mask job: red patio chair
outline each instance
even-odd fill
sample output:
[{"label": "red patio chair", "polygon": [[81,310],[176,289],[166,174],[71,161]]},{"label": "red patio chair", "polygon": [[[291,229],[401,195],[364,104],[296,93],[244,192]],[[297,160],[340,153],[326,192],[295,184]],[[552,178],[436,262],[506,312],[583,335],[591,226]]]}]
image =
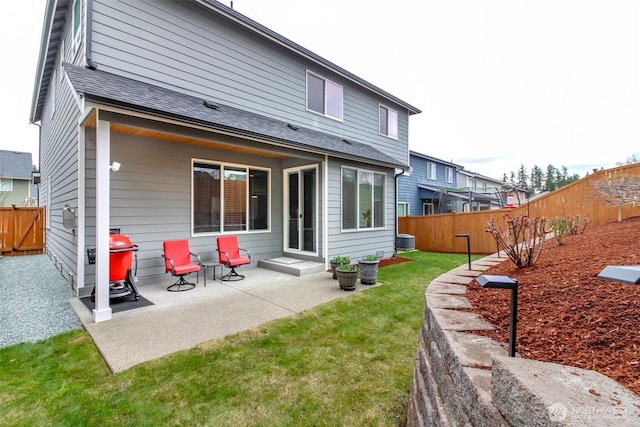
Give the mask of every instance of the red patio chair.
[{"label": "red patio chair", "polygon": [[[217,250],[219,254],[219,261],[221,265],[231,269],[229,273],[221,277],[221,280],[226,281],[231,281],[242,280],[245,276],[237,273],[235,269],[237,267],[251,263],[251,256],[247,250],[238,247],[237,236],[223,236],[217,238]],[[246,257],[241,256],[241,251],[245,253]]]},{"label": "red patio chair", "polygon": [[[193,289],[197,284],[188,281],[183,277],[193,272],[199,272],[201,269],[201,264],[200,257],[190,251],[188,240],[183,240],[163,241],[163,256],[165,260],[165,266],[166,272],[170,272],[172,276],[176,276],[180,278],[173,284],[167,287],[167,291],[184,291]],[[195,257],[198,263],[193,263],[191,257]]]}]

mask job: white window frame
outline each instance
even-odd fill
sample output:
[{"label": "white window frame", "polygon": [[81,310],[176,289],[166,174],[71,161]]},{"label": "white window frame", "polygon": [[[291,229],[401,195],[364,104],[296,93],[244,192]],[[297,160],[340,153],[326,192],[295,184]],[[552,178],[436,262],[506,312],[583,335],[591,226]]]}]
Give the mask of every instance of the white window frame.
[{"label": "white window frame", "polygon": [[73,43],[73,50],[75,54],[77,52],[80,45],[81,40],[82,28],[82,0],[74,0],[72,8],[72,20],[71,20]]},{"label": "white window frame", "polygon": [[435,211],[434,207],[434,203],[427,202],[423,202],[423,215],[433,215]]},{"label": "white window frame", "polygon": [[56,109],[57,97],[56,91],[57,83],[57,69],[53,69],[52,73],[51,84],[51,112],[50,117],[53,118]]},{"label": "white window frame", "polygon": [[[386,229],[387,218],[386,211],[387,175],[381,172],[347,166],[341,166],[340,183],[341,196],[340,217],[341,231],[350,232],[380,230]],[[356,187],[355,208],[357,212],[356,219],[356,228],[344,228],[344,201],[343,182],[344,172],[346,169],[351,170],[356,172]],[[360,174],[371,173],[373,178],[372,187],[372,207],[371,214],[373,215],[370,227],[365,226],[361,228],[360,221]],[[381,176],[383,180],[382,185],[382,197],[381,201],[382,205],[382,226],[376,226],[375,207],[375,175]]]},{"label": "white window frame", "polygon": [[451,167],[445,167],[445,182],[449,183],[453,183],[454,171],[455,170]]},{"label": "white window frame", "polygon": [[60,54],[59,75],[59,81],[62,81],[64,76],[64,69],[63,64],[65,61],[65,43],[64,39],[61,40],[60,49]]},{"label": "white window frame", "polygon": [[[410,203],[408,202],[398,202],[397,205],[398,213],[397,217],[404,216],[409,216],[410,214]],[[401,208],[402,205],[404,211],[404,215],[400,214]]]},{"label": "white window frame", "polygon": [[13,179],[9,178],[0,178],[0,192],[12,192],[13,190]]},{"label": "white window frame", "polygon": [[[320,75],[307,70],[306,73],[306,110],[338,121],[343,121],[344,109],[344,94],[342,86]],[[323,81],[323,111],[317,111],[309,107],[310,96],[309,75]],[[330,114],[331,107],[335,103],[339,103],[339,115]],[[337,96],[340,99],[336,99]]]},{"label": "white window frame", "polygon": [[[390,108],[382,104],[379,104],[379,134],[396,140],[398,139],[398,115],[397,111]],[[383,124],[386,124],[386,129],[383,128]],[[386,119],[383,122],[383,116]]]},{"label": "white window frame", "polygon": [[426,178],[430,180],[436,180],[437,178],[437,172],[436,163],[432,162],[427,162],[426,174]]},{"label": "white window frame", "polygon": [[[190,171],[191,177],[191,236],[198,236],[234,234],[262,233],[271,231],[272,212],[271,205],[273,193],[271,184],[272,180],[272,168],[243,164],[228,163],[196,158],[192,158]],[[196,232],[194,216],[195,212],[194,199],[195,186],[194,179],[194,167],[196,163],[218,166],[220,171],[220,191],[219,195],[220,199],[219,203],[220,217],[219,231],[210,231]],[[234,230],[224,231],[224,174],[225,168],[244,168],[247,173],[246,198],[246,217],[245,222],[246,226],[246,230]],[[254,229],[250,229],[250,205],[252,197],[249,184],[250,174],[250,170],[259,170],[267,172],[267,189],[268,193],[267,200],[267,221],[266,228]]]}]

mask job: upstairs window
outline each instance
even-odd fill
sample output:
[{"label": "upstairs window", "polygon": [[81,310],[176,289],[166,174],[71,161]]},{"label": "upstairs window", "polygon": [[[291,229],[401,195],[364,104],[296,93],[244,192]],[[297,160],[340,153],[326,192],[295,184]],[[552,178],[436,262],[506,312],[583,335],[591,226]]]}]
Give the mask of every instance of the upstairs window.
[{"label": "upstairs window", "polygon": [[81,26],[82,4],[81,5],[82,0],[74,0],[72,14],[73,12],[72,21],[73,29],[74,51],[79,46],[80,42]]},{"label": "upstairs window", "polygon": [[0,192],[9,192],[13,191],[13,179],[4,178],[0,180]]},{"label": "upstairs window", "polygon": [[307,109],[314,112],[339,120],[343,120],[343,87],[318,75],[307,72]]},{"label": "upstairs window", "polygon": [[57,78],[57,71],[58,70],[54,69],[52,74],[51,83],[51,113],[51,117],[53,117],[55,112],[57,100],[56,90]]},{"label": "upstairs window", "polygon": [[448,183],[453,183],[454,179],[454,172],[453,168],[449,167],[446,167],[445,170],[445,181]]},{"label": "upstairs window", "polygon": [[395,139],[399,138],[398,137],[398,116],[397,111],[388,108],[380,104],[379,109],[379,134]]},{"label": "upstairs window", "polygon": [[427,179],[432,180],[436,180],[436,164],[431,162],[427,162]]}]

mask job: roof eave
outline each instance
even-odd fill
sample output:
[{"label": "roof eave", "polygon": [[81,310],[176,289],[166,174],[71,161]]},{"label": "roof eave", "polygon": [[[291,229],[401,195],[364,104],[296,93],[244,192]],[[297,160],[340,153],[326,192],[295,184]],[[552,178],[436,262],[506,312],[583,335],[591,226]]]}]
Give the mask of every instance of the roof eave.
[{"label": "roof eave", "polygon": [[409,166],[400,162],[394,163],[350,155],[346,155],[344,152],[328,149],[320,150],[315,147],[271,135],[267,135],[242,129],[227,126],[170,113],[163,110],[156,110],[145,108],[111,99],[105,98],[84,93],[77,93],[84,97],[86,102],[91,103],[97,108],[101,105],[107,107],[122,109],[142,114],[147,114],[156,117],[210,129],[210,130],[247,138],[267,143],[277,144],[294,149],[303,149],[308,152],[323,155],[329,155],[343,159],[361,162],[366,161],[370,164],[374,164],[378,166],[393,168],[405,168]]},{"label": "roof eave", "polygon": [[38,60],[36,68],[30,113],[30,122],[33,123],[40,121],[44,99],[48,90],[49,83],[46,79],[47,74],[53,67],[51,58],[57,55],[59,37],[58,33],[54,34],[54,30],[59,29],[61,33],[64,29],[66,9],[70,0],[47,0],[43,21],[43,23]]}]

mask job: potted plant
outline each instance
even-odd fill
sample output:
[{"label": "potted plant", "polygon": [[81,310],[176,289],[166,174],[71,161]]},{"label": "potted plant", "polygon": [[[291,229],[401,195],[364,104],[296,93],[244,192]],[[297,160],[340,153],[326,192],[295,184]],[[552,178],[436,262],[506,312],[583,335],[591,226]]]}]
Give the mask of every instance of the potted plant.
[{"label": "potted plant", "polygon": [[359,266],[361,282],[362,284],[369,285],[375,284],[377,279],[379,259],[376,254],[369,254],[363,256],[363,258],[359,260]]},{"label": "potted plant", "polygon": [[336,255],[330,262],[331,267],[333,276],[333,279],[337,279],[336,270],[336,268],[342,264],[350,264],[350,259],[348,256],[344,256]]},{"label": "potted plant", "polygon": [[343,290],[348,291],[355,290],[359,272],[357,266],[347,263],[342,263],[335,269],[340,288]]}]

